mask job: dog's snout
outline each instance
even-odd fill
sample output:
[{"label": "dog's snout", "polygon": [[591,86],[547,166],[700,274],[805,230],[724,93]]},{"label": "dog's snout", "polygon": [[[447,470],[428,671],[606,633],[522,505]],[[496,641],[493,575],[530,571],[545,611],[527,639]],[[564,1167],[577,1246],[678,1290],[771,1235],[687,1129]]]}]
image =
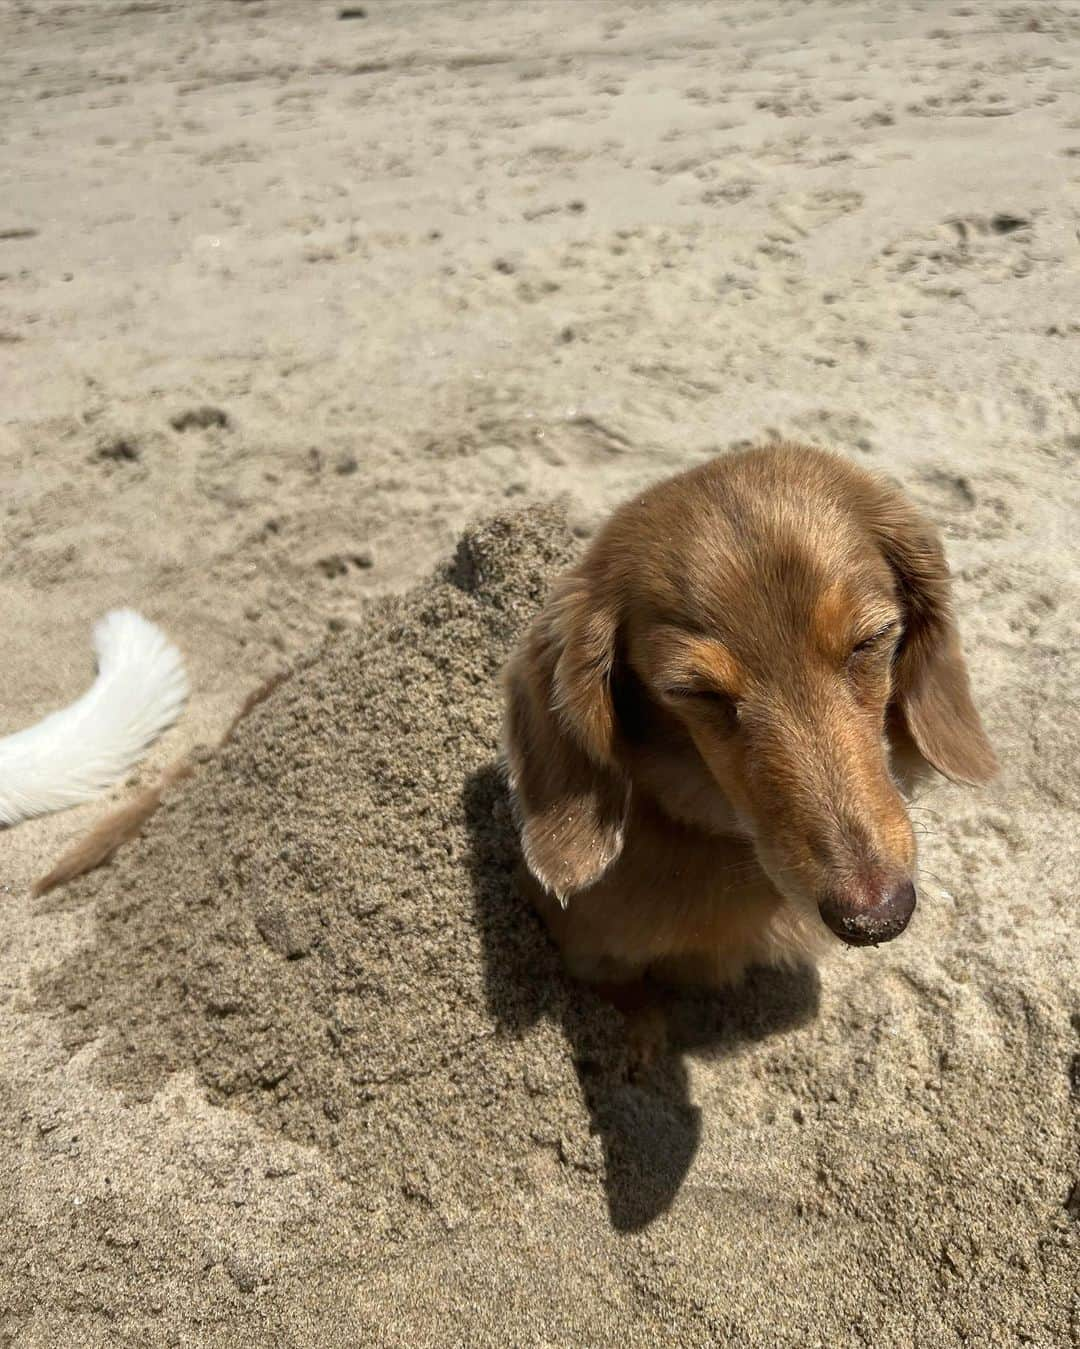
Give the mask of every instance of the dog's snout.
[{"label": "dog's snout", "polygon": [[857,946],[876,945],[894,939],[906,928],[915,909],[917,900],[914,884],[908,879],[880,887],[851,893],[830,893],[818,904],[821,917],[831,931],[848,944]]}]

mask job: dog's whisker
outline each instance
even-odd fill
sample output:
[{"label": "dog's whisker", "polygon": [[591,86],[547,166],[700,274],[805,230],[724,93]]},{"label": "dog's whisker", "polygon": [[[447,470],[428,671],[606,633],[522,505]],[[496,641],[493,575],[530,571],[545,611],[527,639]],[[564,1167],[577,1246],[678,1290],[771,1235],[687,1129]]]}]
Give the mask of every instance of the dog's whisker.
[{"label": "dog's whisker", "polygon": [[919,879],[928,878],[935,884],[942,893],[951,896],[950,884],[949,881],[934,872],[919,866]]}]

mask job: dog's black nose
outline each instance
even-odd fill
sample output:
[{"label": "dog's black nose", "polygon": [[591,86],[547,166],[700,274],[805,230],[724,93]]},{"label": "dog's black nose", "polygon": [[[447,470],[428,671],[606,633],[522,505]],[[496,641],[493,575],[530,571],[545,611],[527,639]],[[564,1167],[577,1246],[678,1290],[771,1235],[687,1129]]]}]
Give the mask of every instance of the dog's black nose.
[{"label": "dog's black nose", "polygon": [[882,888],[875,893],[846,895],[829,894],[818,904],[821,917],[831,931],[848,944],[857,946],[876,945],[893,939],[905,929],[915,909],[917,900],[914,884],[908,879]]}]

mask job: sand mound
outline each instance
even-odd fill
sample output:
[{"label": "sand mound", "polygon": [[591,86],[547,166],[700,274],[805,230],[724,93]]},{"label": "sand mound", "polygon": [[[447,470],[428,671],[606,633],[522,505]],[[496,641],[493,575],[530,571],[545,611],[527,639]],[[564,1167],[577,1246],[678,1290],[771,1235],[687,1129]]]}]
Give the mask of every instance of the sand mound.
[{"label": "sand mound", "polygon": [[[494,760],[499,720],[496,675],[511,642],[574,547],[556,509],[497,519],[464,537],[452,564],[416,590],[375,606],[359,631],[338,636],[306,661],[113,868],[81,887],[97,896],[98,941],[47,981],[41,996],[61,1004],[69,1044],[102,1039],[97,1068],[133,1097],[147,1101],[179,1070],[194,1070],[214,1105],[238,1108],[268,1136],[308,1145],[329,1160],[348,1197],[348,1235],[340,1200],[323,1229],[302,1235],[327,1269],[342,1261],[369,1272],[350,1324],[378,1343],[722,1342],[729,1344],[1060,1344],[1079,1334],[1077,1141],[1078,955],[1055,883],[1024,892],[1025,912],[932,896],[904,940],[879,952],[842,953],[822,977],[755,977],[742,991],[674,1008],[683,1058],[643,1085],[624,1082],[614,1018],[564,981],[536,920],[512,896],[514,841]],[[971,798],[956,798],[927,852],[956,885],[1006,896],[1023,875],[1007,830]],[[1050,773],[1063,793],[1071,759],[1015,744],[1013,769]],[[1067,865],[1061,817],[1046,824],[1046,865]],[[1027,685],[996,693],[1024,718]],[[273,1306],[274,1275],[263,1270],[264,1303]]]},{"label": "sand mound", "polygon": [[595,1169],[599,1162],[574,1070],[558,1028],[568,1015],[567,990],[535,920],[508,905],[512,834],[493,754],[500,724],[496,682],[509,640],[539,601],[550,569],[566,560],[572,539],[553,514],[495,523],[465,538],[450,569],[403,600],[381,605],[362,632],[321,649],[273,698],[104,884],[102,940],[94,960],[60,976],[65,998],[120,1027],[106,1058],[113,1081],[148,1096],[168,1072],[191,1064],[198,1070],[213,1102],[241,1104],[268,1128],[333,1151],[380,1235],[402,1239],[438,1220],[450,1225],[512,1185],[514,1174],[537,1147],[557,1148],[564,1160]]}]

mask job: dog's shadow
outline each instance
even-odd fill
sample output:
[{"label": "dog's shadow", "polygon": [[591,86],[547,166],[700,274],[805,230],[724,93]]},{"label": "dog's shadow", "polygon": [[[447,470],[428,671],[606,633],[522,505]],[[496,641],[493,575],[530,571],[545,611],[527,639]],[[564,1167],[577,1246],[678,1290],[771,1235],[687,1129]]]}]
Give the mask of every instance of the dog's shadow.
[{"label": "dog's shadow", "polygon": [[684,1054],[690,1050],[716,1058],[736,1053],[744,1046],[805,1024],[818,1013],[819,982],[815,971],[755,971],[736,989],[705,995],[670,995],[664,1008],[669,1026],[669,1048],[663,1059],[639,1081],[628,1080],[621,1018],[587,989],[565,977],[556,952],[532,907],[518,894],[514,879],[520,855],[503,775],[492,765],[474,774],[465,786],[464,807],[470,838],[469,866],[477,923],[483,939],[488,1007],[502,1034],[523,1035],[542,1018],[559,1018],[566,1035],[594,1131],[601,1137],[605,1164],[605,1185],[611,1221],[617,1230],[634,1231],[646,1226],[670,1207],[688,1172],[701,1140],[701,1111],[691,1102]]}]

